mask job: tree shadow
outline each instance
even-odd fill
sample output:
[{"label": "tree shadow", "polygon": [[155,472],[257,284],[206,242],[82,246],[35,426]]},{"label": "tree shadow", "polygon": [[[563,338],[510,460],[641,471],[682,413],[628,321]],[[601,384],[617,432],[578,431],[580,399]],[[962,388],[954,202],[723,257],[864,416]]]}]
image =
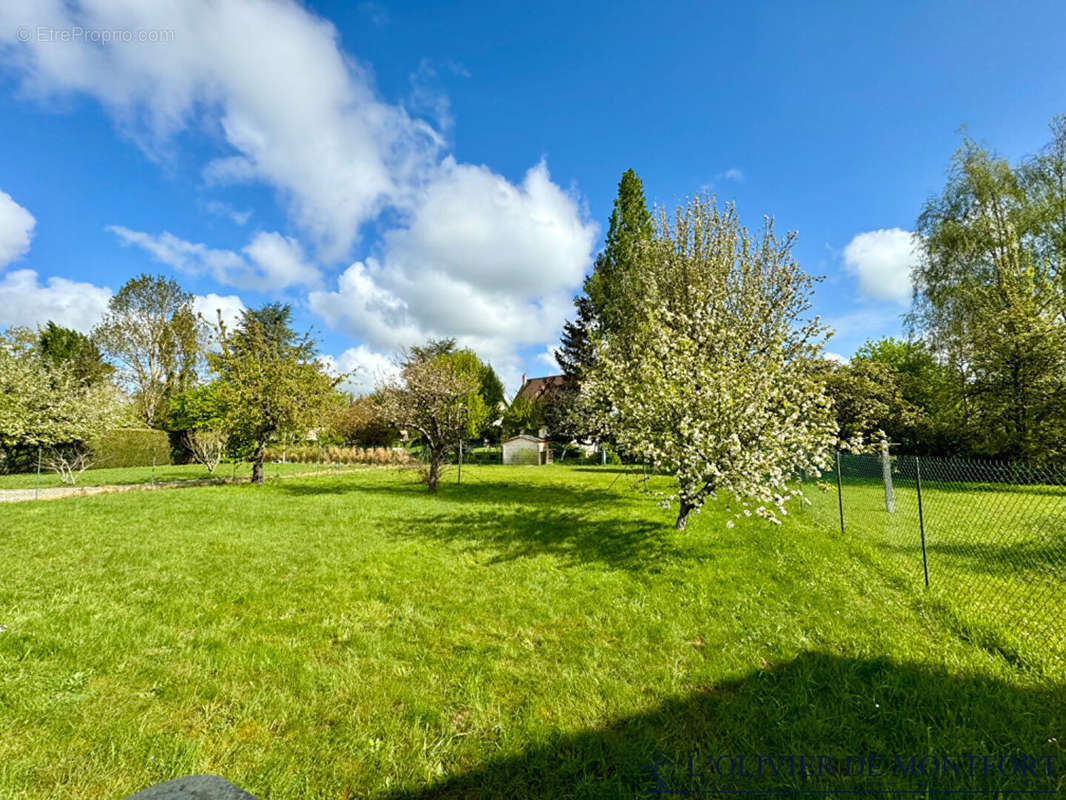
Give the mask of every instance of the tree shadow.
[{"label": "tree shadow", "polygon": [[450,543],[468,541],[494,552],[488,564],[551,555],[570,565],[598,563],[611,568],[650,572],[659,572],[658,565],[682,554],[663,540],[664,525],[646,521],[593,519],[563,502],[559,510],[547,510],[522,507],[510,510],[451,513],[409,519],[403,535],[415,534]]},{"label": "tree shadow", "polygon": [[593,487],[582,487],[561,483],[532,484],[527,482],[502,480],[495,476],[490,480],[465,474],[461,484],[449,480],[440,482],[436,495],[428,493],[425,484],[420,482],[412,475],[410,479],[386,484],[368,484],[346,480],[340,475],[337,479],[317,478],[313,481],[294,483],[278,482],[278,490],[296,496],[356,494],[386,498],[408,498],[426,500],[444,504],[486,503],[490,504],[503,503],[550,507],[582,507],[615,503],[626,498],[620,493],[611,489],[622,487],[623,483]]},{"label": "tree shadow", "polygon": [[[929,543],[926,548],[929,556],[929,568],[931,572],[944,568],[996,577],[1023,576],[1027,575],[1066,576],[1066,538],[1059,542],[1052,541],[1040,542],[1027,541],[1004,544],[975,543]],[[921,559],[921,544],[907,546],[887,543],[881,545],[884,550]]]},{"label": "tree shadow", "polygon": [[467,480],[462,484],[441,484],[436,495],[428,495],[425,486],[414,481],[391,483],[387,485],[317,479],[313,482],[279,484],[278,490],[297,496],[334,495],[358,496],[361,502],[394,505],[399,499],[423,500],[397,524],[396,529],[402,536],[418,535],[450,543],[465,542],[492,552],[490,563],[548,555],[560,558],[567,564],[599,563],[614,569],[656,572],[658,563],[682,554],[663,539],[671,531],[670,519],[644,520],[609,510],[634,499],[618,490],[623,484],[595,487],[578,487],[561,483],[533,484],[522,482]]},{"label": "tree shadow", "polygon": [[722,797],[808,796],[970,796],[1020,793],[1059,798],[1066,787],[1066,753],[1063,720],[1066,709],[1066,687],[1059,683],[1026,688],[985,676],[952,674],[940,668],[885,659],[849,658],[822,652],[806,652],[781,665],[752,672],[739,679],[715,684],[600,728],[555,737],[520,754],[492,759],[472,770],[424,787],[410,787],[378,796],[383,800],[426,800],[512,798],[624,798],[662,795]]}]

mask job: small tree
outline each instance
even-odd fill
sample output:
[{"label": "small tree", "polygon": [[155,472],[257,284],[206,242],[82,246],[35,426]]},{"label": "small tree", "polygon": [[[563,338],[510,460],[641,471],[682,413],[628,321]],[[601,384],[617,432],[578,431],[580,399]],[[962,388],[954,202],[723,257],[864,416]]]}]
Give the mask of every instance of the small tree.
[{"label": "small tree", "polygon": [[381,414],[396,427],[419,433],[426,446],[429,462],[426,480],[429,492],[436,492],[442,462],[448,448],[480,430],[489,413],[479,392],[481,384],[481,364],[471,352],[461,351],[426,356],[417,349],[404,360],[399,378],[380,387],[377,396]]},{"label": "small tree", "polygon": [[538,399],[528,397],[520,394],[514,398],[504,412],[503,417],[503,427],[506,435],[514,435],[525,433],[536,435],[544,423],[545,411],[545,404]]},{"label": "small tree", "polygon": [[276,306],[269,306],[259,312],[245,311],[235,331],[227,331],[220,318],[218,324],[219,352],[207,355],[210,366],[218,376],[221,405],[225,410],[225,422],[227,433],[252,443],[252,482],[262,484],[266,444],[276,435],[306,429],[331,401],[334,387],[340,379],[330,377],[317,359],[315,343],[310,334],[298,335],[289,326],[290,310],[286,305],[279,321]]},{"label": "small tree", "polygon": [[339,404],[330,416],[328,428],[331,435],[345,445],[372,446],[383,446],[391,444],[396,438],[396,431],[382,415],[376,398],[372,396],[355,397],[345,404]]},{"label": "small tree", "polygon": [[227,439],[222,431],[215,429],[193,429],[185,432],[183,440],[194,461],[206,467],[209,473],[213,475],[224,455]]},{"label": "small tree", "polygon": [[67,362],[54,363],[42,357],[34,347],[36,337],[27,329],[9,329],[0,339],[0,447],[25,446],[56,447],[79,446],[117,423],[120,412],[116,390],[106,382],[89,384],[77,377]]},{"label": "small tree", "polygon": [[49,447],[48,452],[43,459],[43,466],[58,475],[62,483],[74,486],[81,474],[93,464],[93,454],[89,448],[80,443],[72,443],[72,444]]},{"label": "small tree", "polygon": [[659,211],[655,240],[639,248],[636,259],[644,284],[641,304],[623,336],[605,336],[597,343],[596,362],[582,389],[601,429],[610,432],[624,449],[677,478],[677,492],[663,502],[678,501],[677,529],[684,529],[691,513],[720,491],[732,494],[743,506],[741,513],[754,513],[776,522],[793,490],[787,484],[800,470],[819,473],[827,464],[836,437],[831,407],[817,373],[816,361],[827,334],[818,321],[800,319],[809,308],[812,281],[791,257],[792,235],[779,241],[768,220],[758,241],[740,225],[733,205],[720,210],[710,198],[695,198],[669,218]]}]

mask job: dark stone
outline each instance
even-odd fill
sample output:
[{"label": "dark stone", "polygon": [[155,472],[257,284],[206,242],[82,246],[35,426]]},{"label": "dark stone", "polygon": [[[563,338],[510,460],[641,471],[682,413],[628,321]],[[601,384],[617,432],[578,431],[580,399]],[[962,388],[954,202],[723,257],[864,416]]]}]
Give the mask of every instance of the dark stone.
[{"label": "dark stone", "polygon": [[129,796],[124,800],[257,800],[256,798],[223,778],[211,775],[195,775],[175,779],[149,787]]}]

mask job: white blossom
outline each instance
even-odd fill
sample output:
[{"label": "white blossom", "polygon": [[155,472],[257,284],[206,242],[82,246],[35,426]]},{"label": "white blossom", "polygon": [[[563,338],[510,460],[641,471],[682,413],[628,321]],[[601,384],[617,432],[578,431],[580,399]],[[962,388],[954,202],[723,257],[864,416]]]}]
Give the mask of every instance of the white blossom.
[{"label": "white blossom", "polygon": [[812,283],[791,256],[792,236],[778,240],[768,220],[758,241],[739,224],[733,206],[719,210],[711,199],[695,198],[669,219],[660,209],[655,239],[640,251],[637,317],[627,329],[596,341],[596,364],[582,385],[586,409],[600,430],[612,434],[622,449],[677,477],[677,491],[662,504],[680,503],[678,527],[683,529],[689,513],[722,491],[740,501],[749,517],[748,499],[758,504],[753,513],[779,525],[787,501],[802,494],[790,485],[801,470],[815,475],[828,468],[836,434],[831,408],[815,366],[828,332],[816,317],[806,320]]}]

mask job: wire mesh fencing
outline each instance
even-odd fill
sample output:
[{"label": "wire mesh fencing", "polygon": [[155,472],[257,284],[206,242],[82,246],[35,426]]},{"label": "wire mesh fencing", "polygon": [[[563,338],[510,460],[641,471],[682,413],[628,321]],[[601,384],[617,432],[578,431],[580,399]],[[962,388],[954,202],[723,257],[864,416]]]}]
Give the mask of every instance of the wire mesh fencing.
[{"label": "wire mesh fencing", "polygon": [[839,454],[834,474],[823,476],[823,493],[808,493],[825,522],[840,526],[843,535],[861,537],[911,584],[927,591],[972,631],[999,634],[1008,644],[1066,656],[1066,468],[1023,464],[896,455]]}]

